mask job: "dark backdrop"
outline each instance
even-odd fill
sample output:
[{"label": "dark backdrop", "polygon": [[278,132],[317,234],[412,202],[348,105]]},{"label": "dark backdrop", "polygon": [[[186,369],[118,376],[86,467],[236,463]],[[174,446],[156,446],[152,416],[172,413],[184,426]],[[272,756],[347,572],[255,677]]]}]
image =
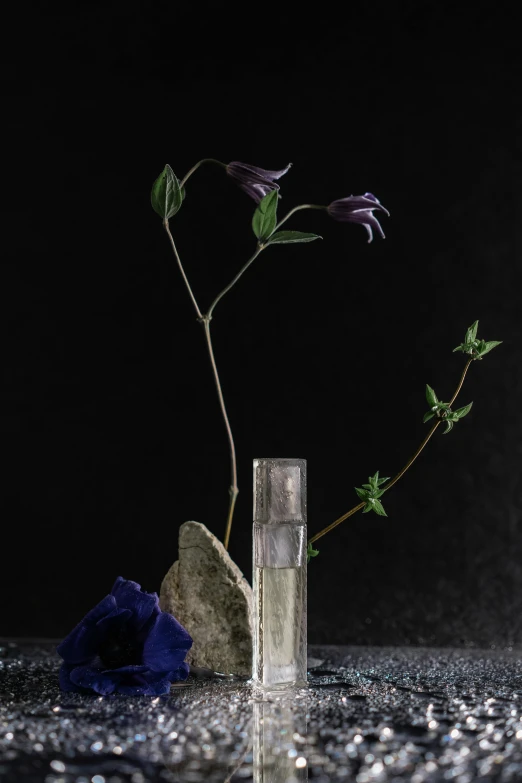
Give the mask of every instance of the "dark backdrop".
[{"label": "dark backdrop", "polygon": [[[168,161],[180,177],[201,157],[247,161],[270,169],[295,164],[282,182],[283,208],[371,191],[390,209],[391,219],[382,218],[387,238],[368,245],[363,227],[336,224],[321,213],[302,212],[289,227],[321,233],[324,241],[266,251],[216,310],[213,325],[215,350],[239,454],[239,494],[230,552],[250,576],[252,459],[257,456],[295,456],[308,458],[310,532],[319,531],[358,501],[352,488],[377,470],[393,476],[426,435],[424,386],[427,381],[447,400],[456,386],[464,361],[451,351],[477,317],[483,338],[505,340],[485,361],[473,364],[460,399],[474,402],[472,413],[444,438],[439,432],[407,476],[385,498],[388,518],[358,514],[319,542],[320,555],[309,567],[309,641],[512,646],[522,642],[521,429],[520,300],[521,55],[510,33],[515,21],[497,11],[453,7],[450,3],[351,4],[338,19],[332,9],[299,22],[275,9],[224,18],[203,7],[181,12],[174,2],[114,2],[73,4],[67,12],[39,3],[11,25],[3,70],[8,138],[3,147],[2,312],[2,518],[0,635],[61,636],[106,592],[119,573],[154,591],[177,555],[177,529],[185,519],[199,520],[222,537],[228,504],[229,462],[227,443],[201,333],[157,215],[150,208],[150,185]],[[198,172],[189,183],[185,206],[171,224],[197,298],[205,309],[256,246],[249,226],[255,204],[216,168]]]}]

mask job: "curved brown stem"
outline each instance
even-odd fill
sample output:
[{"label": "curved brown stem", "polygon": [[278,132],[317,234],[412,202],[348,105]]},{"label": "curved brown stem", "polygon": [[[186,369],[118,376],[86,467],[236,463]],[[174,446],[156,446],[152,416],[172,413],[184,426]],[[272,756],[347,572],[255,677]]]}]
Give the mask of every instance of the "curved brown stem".
[{"label": "curved brown stem", "polygon": [[[438,427],[445,419],[441,418],[434,423],[430,431],[414,454],[408,461],[398,474],[390,481],[388,485],[381,489],[387,491],[402,477],[415,461],[427,444]],[[334,529],[335,527],[365,506],[365,502],[362,502],[308,540],[308,544],[312,544],[327,533]],[[458,395],[463,385],[468,370],[473,358],[472,356],[467,362],[456,390],[448,406],[451,407]]]}]

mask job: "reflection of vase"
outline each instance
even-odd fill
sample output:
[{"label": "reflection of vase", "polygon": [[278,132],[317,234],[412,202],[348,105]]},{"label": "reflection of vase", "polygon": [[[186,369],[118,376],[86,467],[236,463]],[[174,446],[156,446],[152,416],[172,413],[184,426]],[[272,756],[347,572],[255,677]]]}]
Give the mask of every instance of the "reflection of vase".
[{"label": "reflection of vase", "polygon": [[304,748],[306,729],[306,701],[296,701],[290,696],[284,700],[274,700],[255,702],[253,720],[253,783],[300,783],[308,780],[308,771]]},{"label": "reflection of vase", "polygon": [[255,459],[254,464],[254,524],[253,537],[254,641],[252,678],[255,685],[270,689],[294,685],[305,686],[307,677],[306,600],[306,461],[297,459]]}]

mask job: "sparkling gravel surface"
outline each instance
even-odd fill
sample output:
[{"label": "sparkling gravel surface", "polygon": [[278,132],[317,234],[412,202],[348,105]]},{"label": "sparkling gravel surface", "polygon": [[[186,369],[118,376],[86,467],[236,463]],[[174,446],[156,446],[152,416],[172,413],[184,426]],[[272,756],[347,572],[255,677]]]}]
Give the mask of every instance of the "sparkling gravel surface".
[{"label": "sparkling gravel surface", "polygon": [[360,783],[444,781],[522,781],[522,662],[516,651],[419,648],[310,647],[309,687],[289,694],[267,694],[263,700],[244,680],[205,676],[199,671],[165,697],[90,697],[60,692],[58,685],[59,660],[51,644],[0,642],[0,783],[107,783],[163,781],[259,781],[277,783],[342,780]]}]

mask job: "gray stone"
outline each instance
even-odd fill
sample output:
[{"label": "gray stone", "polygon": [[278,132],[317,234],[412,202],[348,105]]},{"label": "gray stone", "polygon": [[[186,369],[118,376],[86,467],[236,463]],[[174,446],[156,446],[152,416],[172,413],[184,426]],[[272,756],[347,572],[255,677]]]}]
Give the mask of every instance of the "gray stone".
[{"label": "gray stone", "polygon": [[241,674],[251,674],[253,637],[252,620],[252,589],[240,570],[230,557],[221,542],[201,523],[189,521],[181,525],[179,533],[179,558],[168,571],[162,583],[160,593],[160,605],[162,609],[174,615],[193,637],[193,645],[186,658],[187,662],[196,667],[205,667],[219,672]]}]

